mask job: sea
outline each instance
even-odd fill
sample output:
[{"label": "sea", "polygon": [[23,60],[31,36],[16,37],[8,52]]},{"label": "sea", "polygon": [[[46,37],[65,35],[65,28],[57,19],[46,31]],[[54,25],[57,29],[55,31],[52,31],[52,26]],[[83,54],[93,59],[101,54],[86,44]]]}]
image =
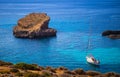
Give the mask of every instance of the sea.
[{"label": "sea", "polygon": [[[50,1],[48,0],[41,0],[41,2],[1,2],[0,5],[0,60],[1,60],[14,63],[23,62],[33,64],[37,64],[41,66],[47,67],[48,66],[54,67],[54,68],[62,66],[67,68],[71,70],[75,69],[80,68],[84,69],[85,71],[89,70],[98,71],[103,73],[110,72],[115,72],[120,73],[120,39],[112,39],[105,37],[101,35],[103,31],[108,30],[120,30],[120,1],[118,0],[90,0],[92,1],[84,0],[59,0],[61,1],[55,0]],[[57,30],[57,36],[55,37],[51,37],[36,39],[29,39],[15,38],[13,34],[13,27],[17,25],[17,21],[29,13],[47,13],[47,15],[51,17],[50,18],[49,27]],[[88,54],[92,54],[96,58],[100,60],[100,66],[98,67],[91,65],[86,62],[86,55]],[[87,49],[88,45],[88,41],[90,38],[90,45],[89,49]]]}]

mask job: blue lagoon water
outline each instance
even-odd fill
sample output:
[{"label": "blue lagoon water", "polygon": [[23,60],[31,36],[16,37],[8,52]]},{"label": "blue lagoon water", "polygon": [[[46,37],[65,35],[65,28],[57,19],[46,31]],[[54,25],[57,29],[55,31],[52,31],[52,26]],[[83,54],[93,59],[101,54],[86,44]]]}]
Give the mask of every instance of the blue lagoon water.
[{"label": "blue lagoon water", "polygon": [[[105,30],[120,30],[120,1],[116,0],[94,1],[91,2],[75,0],[77,1],[69,0],[71,1],[65,1],[63,0],[59,2],[55,0],[51,1],[53,2],[48,1],[44,1],[37,3],[0,3],[0,60],[2,60],[15,63],[19,62],[34,63],[38,64],[42,66],[50,66],[55,67],[64,66],[70,69],[82,68],[85,70],[92,70],[99,71],[104,73],[105,72],[114,71],[120,73],[120,40],[115,40],[104,37],[101,36],[101,33]],[[55,37],[46,38],[38,39],[23,39],[15,38],[12,33],[13,26],[14,27],[17,23],[18,19],[23,17],[27,14],[31,13],[32,12],[44,12],[48,14],[51,18],[49,25],[51,27],[57,29],[57,36]],[[91,53],[102,62],[99,68],[98,67],[94,67],[86,63],[86,48],[88,43],[89,29],[90,25],[92,33],[90,37],[91,39],[91,49],[87,53]]]}]

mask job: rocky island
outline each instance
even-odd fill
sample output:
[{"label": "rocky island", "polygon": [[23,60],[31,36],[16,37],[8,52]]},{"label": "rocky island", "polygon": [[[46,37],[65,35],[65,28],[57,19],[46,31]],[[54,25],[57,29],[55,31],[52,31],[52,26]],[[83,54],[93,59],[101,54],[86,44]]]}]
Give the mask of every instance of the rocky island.
[{"label": "rocky island", "polygon": [[48,14],[42,13],[32,13],[30,14],[25,16],[25,17],[18,20],[17,26],[15,26],[13,30],[13,34],[15,37],[22,38],[39,38],[43,37],[56,36],[56,32],[58,32],[56,30],[48,27],[49,21],[50,21],[50,17],[48,16],[46,15]]},{"label": "rocky island", "polygon": [[102,36],[107,36],[108,38],[115,39],[120,39],[120,31],[116,31],[109,30],[105,31],[102,33]]}]

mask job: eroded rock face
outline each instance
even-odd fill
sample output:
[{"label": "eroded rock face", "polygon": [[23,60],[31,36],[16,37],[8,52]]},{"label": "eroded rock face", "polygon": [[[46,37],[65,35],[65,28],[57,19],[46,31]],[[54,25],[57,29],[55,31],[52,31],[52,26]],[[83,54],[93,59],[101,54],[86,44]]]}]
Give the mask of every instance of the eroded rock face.
[{"label": "eroded rock face", "polygon": [[50,17],[48,16],[46,15],[48,14],[42,13],[32,13],[28,15],[23,18],[19,19],[17,24],[18,25],[14,27],[13,32],[13,33],[15,37],[26,38],[39,38],[43,37],[56,36],[56,32],[58,32],[56,30],[48,27],[49,21],[50,21]]},{"label": "eroded rock face", "polygon": [[106,30],[108,31],[104,31],[102,34],[102,36],[106,36],[113,39],[120,39],[120,31],[116,31]]}]

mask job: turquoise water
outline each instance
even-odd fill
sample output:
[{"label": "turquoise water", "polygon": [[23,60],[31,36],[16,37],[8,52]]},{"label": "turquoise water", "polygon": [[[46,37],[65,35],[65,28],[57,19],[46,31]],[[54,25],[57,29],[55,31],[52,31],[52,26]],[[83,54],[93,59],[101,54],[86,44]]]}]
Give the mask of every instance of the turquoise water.
[{"label": "turquoise water", "polygon": [[[49,2],[35,3],[0,3],[0,60],[8,61],[11,62],[15,63],[19,62],[34,63],[38,64],[42,66],[50,66],[55,67],[64,66],[70,69],[82,68],[86,70],[94,70],[102,72],[114,71],[120,73],[120,44],[120,40],[114,40],[104,37],[101,36],[101,32],[105,30],[111,29],[112,30],[120,30],[120,14],[119,7],[120,9],[119,1],[114,1],[92,2],[81,2],[77,1],[77,2],[71,0],[71,1],[67,2],[63,0],[60,2],[58,2],[54,0],[53,2]],[[51,20],[49,26],[53,28],[57,29],[57,36],[55,37],[39,39],[23,39],[15,38],[12,34],[12,30],[14,25],[15,26],[19,18],[23,17],[30,12],[46,12],[51,18]],[[95,67],[88,64],[87,64],[85,59],[86,53],[85,48],[86,50],[88,39],[89,26],[91,26],[92,30],[91,39],[91,49],[87,53],[91,53],[97,58],[101,61],[101,63],[100,67]]]}]

